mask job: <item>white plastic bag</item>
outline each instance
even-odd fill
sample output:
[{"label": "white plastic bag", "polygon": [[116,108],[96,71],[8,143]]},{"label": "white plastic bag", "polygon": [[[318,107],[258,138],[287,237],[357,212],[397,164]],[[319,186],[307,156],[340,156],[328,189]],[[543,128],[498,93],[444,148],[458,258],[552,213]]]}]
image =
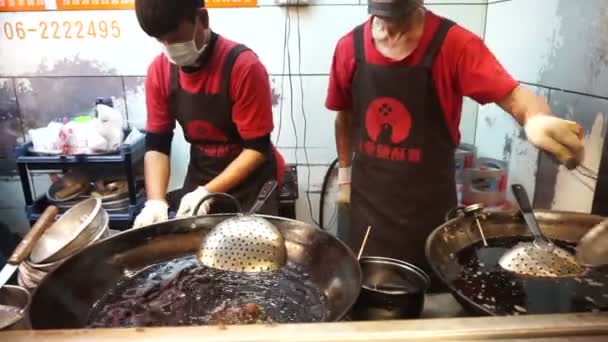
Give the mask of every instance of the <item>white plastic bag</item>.
[{"label": "white plastic bag", "polygon": [[122,129],[122,120],[123,122],[122,113],[108,106],[99,104],[96,108],[98,117],[96,119],[94,124],[97,134],[103,137],[107,141],[106,151],[114,151],[120,147],[124,138],[124,133]]},{"label": "white plastic bag", "polygon": [[59,137],[63,125],[55,122],[51,122],[48,126],[36,129],[30,129],[28,132],[33,144],[33,150],[39,152],[55,152],[60,150]]}]

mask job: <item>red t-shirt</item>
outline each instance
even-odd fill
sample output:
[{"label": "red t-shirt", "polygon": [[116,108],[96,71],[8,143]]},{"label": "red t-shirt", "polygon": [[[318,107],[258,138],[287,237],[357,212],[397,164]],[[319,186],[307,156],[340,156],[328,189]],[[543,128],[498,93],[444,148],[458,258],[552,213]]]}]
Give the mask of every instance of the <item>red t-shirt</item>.
[{"label": "red t-shirt", "polygon": [[[467,96],[482,104],[497,102],[510,93],[518,84],[501,65],[478,36],[458,25],[454,25],[449,31],[433,65],[432,72],[439,98],[448,127],[456,144],[460,141],[459,127],[461,118],[463,96]],[[352,110],[352,82],[355,70],[354,34],[352,31],[338,41],[333,59],[326,103],[327,108],[334,111]],[[442,18],[427,10],[423,34],[417,47],[409,56],[400,61],[394,61],[382,55],[375,47],[371,34],[371,18],[364,24],[364,39],[365,59],[369,64],[410,66],[420,64],[429,44],[438,28]]]},{"label": "red t-shirt", "polygon": [[[232,111],[232,119],[236,126],[241,137],[245,140],[259,138],[270,134],[273,129],[272,98],[268,73],[256,54],[249,50],[240,54],[236,60],[232,70],[229,94],[233,104]],[[154,133],[167,133],[174,130],[176,119],[174,113],[169,113],[170,71],[171,63],[164,54],[160,54],[150,65],[145,83],[147,115],[147,124],[146,131]],[[230,50],[238,44],[219,35],[205,66],[194,73],[187,73],[180,70],[180,84],[183,90],[192,93],[218,93],[221,82],[221,74],[225,60]],[[283,172],[284,160],[275,148],[275,157],[277,161],[278,173],[280,182]]]}]

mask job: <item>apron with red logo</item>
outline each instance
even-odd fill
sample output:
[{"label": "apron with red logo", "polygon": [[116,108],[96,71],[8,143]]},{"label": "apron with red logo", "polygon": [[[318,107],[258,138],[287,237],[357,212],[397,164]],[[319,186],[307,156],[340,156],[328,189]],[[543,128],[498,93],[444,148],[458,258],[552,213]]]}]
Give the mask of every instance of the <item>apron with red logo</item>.
[{"label": "apron with red logo", "polygon": [[[190,93],[182,89],[179,80],[179,66],[171,65],[170,102],[170,110],[183,128],[186,140],[191,144],[190,153],[190,161],[183,187],[178,196],[178,200],[184,195],[209,182],[221,173],[243,151],[243,141],[232,118],[232,101],[229,95],[231,73],[237,57],[249,48],[242,45],[237,45],[228,54],[224,63],[222,71],[219,92],[215,94],[201,93]],[[238,199],[244,210],[248,210],[253,204],[264,183],[277,178],[277,170],[274,152],[272,145],[265,153],[265,162],[240,184],[228,192]],[[221,200],[213,200],[210,213],[227,212],[234,212],[234,206],[229,202]],[[276,215],[278,208],[278,191],[276,196],[272,196],[260,212],[271,215]],[[177,207],[180,201],[174,201],[171,205]]]},{"label": "apron with red logo", "polygon": [[444,19],[432,40],[421,63],[414,66],[380,66],[366,63],[363,36],[363,25],[354,30],[355,44],[356,70],[353,81],[353,100],[356,132],[355,137],[355,155],[352,166],[351,222],[352,226],[349,245],[356,251],[360,246],[368,226],[373,226],[364,254],[400,259],[414,264],[430,272],[425,256],[425,242],[430,232],[443,223],[443,219],[447,211],[456,205],[454,152],[456,147],[448,129],[432,76],[431,67],[449,29],[454,23]]}]

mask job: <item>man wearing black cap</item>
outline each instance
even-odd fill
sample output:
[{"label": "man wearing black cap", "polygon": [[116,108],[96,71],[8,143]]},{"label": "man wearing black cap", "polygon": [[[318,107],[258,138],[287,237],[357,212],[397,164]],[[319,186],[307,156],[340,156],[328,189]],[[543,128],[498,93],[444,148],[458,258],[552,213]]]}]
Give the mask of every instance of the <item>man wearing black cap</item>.
[{"label": "man wearing black cap", "polygon": [[[350,203],[352,231],[349,243],[352,248],[358,248],[369,225],[374,227],[365,252],[370,255],[377,255],[406,260],[428,269],[424,254],[425,241],[429,233],[442,223],[444,214],[456,204],[454,173],[454,150],[460,139],[459,128],[463,97],[469,96],[481,104],[496,103],[515,118],[524,128],[530,142],[553,155],[569,167],[575,167],[583,158],[582,129],[576,123],[555,118],[545,100],[520,86],[503,68],[478,36],[424,8],[422,0],[368,0],[370,19],[338,41],[333,61],[326,107],[338,112],[336,123],[336,141],[340,165],[338,202]],[[351,189],[351,161],[352,165],[352,194]]]}]

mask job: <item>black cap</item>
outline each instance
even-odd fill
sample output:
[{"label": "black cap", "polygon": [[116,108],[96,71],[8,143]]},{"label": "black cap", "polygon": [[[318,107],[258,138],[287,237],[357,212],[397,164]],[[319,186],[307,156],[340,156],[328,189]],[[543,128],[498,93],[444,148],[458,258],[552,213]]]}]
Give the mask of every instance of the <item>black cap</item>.
[{"label": "black cap", "polygon": [[409,15],[416,9],[422,5],[423,1],[421,0],[368,0],[368,14],[388,18],[392,18],[396,19],[404,17]]}]

